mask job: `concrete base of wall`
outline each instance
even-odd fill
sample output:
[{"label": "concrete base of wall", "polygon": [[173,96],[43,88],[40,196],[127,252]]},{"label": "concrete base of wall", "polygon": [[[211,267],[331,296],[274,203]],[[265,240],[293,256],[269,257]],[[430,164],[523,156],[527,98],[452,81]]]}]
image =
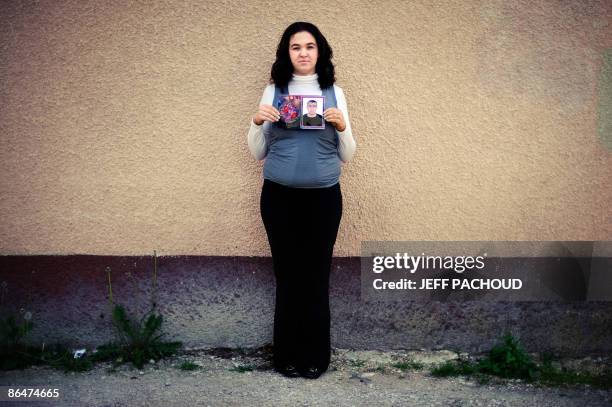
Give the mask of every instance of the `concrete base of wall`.
[{"label": "concrete base of wall", "polygon": [[[451,349],[477,353],[491,348],[506,330],[510,330],[530,352],[552,351],[572,356],[612,352],[612,302],[378,302],[360,301],[360,257],[334,258],[330,280],[330,300],[332,323],[332,347],[387,350],[398,349]],[[32,313],[33,330],[28,337],[31,344],[62,342],[70,346],[96,346],[113,339],[110,311],[108,275],[106,268],[110,267],[112,294],[115,302],[125,305],[128,311],[141,315],[150,307],[154,273],[154,257],[68,255],[64,256],[0,256],[1,316],[28,311]],[[167,339],[180,340],[187,347],[257,347],[272,342],[275,284],[271,258],[250,257],[178,256],[157,258],[157,289],[156,308],[164,317],[163,326]]]}]

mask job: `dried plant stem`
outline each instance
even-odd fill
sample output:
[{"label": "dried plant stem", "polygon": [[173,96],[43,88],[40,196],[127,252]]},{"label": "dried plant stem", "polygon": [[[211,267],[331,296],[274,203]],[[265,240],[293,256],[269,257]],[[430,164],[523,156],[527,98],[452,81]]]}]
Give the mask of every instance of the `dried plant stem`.
[{"label": "dried plant stem", "polygon": [[153,284],[152,305],[153,308],[157,307],[156,306],[156,302],[157,298],[156,298],[157,278],[157,259],[156,250],[154,250],[154,265]]},{"label": "dried plant stem", "polygon": [[112,288],[111,281],[111,272],[110,267],[107,267],[106,269],[108,277],[109,296],[109,299],[111,307],[111,309],[114,303],[113,300]]}]

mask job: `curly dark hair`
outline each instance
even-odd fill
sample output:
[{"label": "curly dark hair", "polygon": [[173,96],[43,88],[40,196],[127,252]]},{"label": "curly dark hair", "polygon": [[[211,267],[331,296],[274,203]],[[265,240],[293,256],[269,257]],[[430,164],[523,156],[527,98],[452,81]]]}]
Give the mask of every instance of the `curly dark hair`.
[{"label": "curly dark hair", "polygon": [[276,59],[272,66],[270,82],[275,84],[280,87],[286,87],[292,78],[294,69],[289,56],[289,44],[291,36],[298,32],[306,31],[313,35],[316,41],[318,49],[318,57],[315,69],[318,76],[319,87],[322,89],[332,86],[335,81],[335,69],[331,60],[333,57],[333,52],[325,37],[315,25],[307,22],[295,22],[288,26],[285,30],[278,45],[276,53]]}]

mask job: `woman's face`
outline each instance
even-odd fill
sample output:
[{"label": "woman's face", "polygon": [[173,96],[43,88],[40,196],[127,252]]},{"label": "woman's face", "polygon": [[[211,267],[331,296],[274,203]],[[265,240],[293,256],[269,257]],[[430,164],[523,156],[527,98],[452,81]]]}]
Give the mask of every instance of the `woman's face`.
[{"label": "woman's face", "polygon": [[315,39],[313,35],[306,31],[302,31],[294,34],[290,37],[289,46],[289,54],[294,70],[294,74],[299,75],[310,75],[315,73],[315,68],[318,57],[318,47]]}]

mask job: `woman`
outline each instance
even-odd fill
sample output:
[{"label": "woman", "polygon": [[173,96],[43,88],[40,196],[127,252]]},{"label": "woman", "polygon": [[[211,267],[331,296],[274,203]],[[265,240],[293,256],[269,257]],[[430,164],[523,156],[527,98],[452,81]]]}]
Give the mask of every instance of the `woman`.
[{"label": "woman", "polygon": [[[287,377],[317,378],[327,370],[331,357],[330,336],[329,277],[333,250],[342,213],[342,198],[339,181],[341,163],[350,160],[356,148],[349,122],[346,102],[342,89],[334,84],[335,80],[332,48],[315,25],[304,22],[297,22],[290,25],[283,34],[276,52],[276,60],[272,66],[270,83],[265,89],[258,109],[253,117],[247,138],[250,151],[257,160],[264,160],[264,179],[260,203],[261,214],[270,245],[276,282],[274,326],[274,369]],[[279,95],[325,95],[324,129],[288,128],[279,124],[280,113],[276,107]]]}]

